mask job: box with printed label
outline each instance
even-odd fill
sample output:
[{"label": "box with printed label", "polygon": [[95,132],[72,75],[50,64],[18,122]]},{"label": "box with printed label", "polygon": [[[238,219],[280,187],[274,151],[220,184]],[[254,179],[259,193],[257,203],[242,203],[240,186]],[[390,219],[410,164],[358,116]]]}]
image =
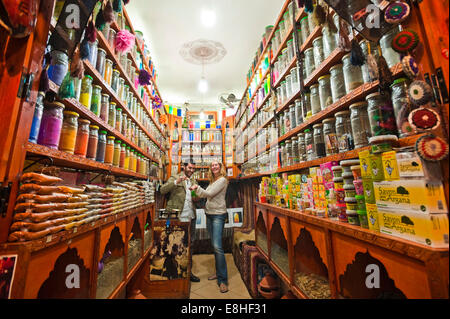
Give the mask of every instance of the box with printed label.
[{"label": "box with printed label", "polygon": [[361,177],[363,178],[367,178],[367,177],[371,178],[372,176],[370,162],[370,154],[369,150],[364,150],[366,151],[359,152],[359,156],[361,169]]},{"label": "box with printed label", "polygon": [[429,214],[448,213],[444,190],[443,186],[441,182],[434,182],[422,180],[412,179],[410,180],[384,181],[380,182],[374,182],[374,187],[376,203],[379,209],[400,210],[410,210]]},{"label": "box with printed label", "polygon": [[415,177],[419,178],[421,177],[425,177],[424,170],[422,165],[422,161],[416,152],[402,152],[396,154],[397,161],[399,172],[399,176],[402,178],[408,177],[406,178]]},{"label": "box with printed label", "polygon": [[398,166],[397,162],[396,151],[391,151],[389,152],[385,152],[382,154],[382,158],[383,172],[386,180],[396,180],[400,179]]},{"label": "box with printed label", "polygon": [[379,209],[378,212],[380,228],[380,232],[412,241],[435,248],[449,248],[449,227],[447,214],[435,214],[431,215],[413,211],[398,211],[396,212]]},{"label": "box with printed label", "polygon": [[379,232],[380,230],[379,224],[378,213],[377,205],[375,204],[366,203],[366,208],[368,220],[369,229],[374,231]]}]

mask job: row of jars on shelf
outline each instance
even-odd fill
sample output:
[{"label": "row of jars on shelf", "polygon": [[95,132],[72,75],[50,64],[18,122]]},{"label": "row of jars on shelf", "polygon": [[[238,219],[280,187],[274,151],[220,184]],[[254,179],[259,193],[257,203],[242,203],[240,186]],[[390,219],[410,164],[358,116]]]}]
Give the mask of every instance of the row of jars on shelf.
[{"label": "row of jars on shelf", "polygon": [[182,140],[183,142],[202,141],[222,141],[222,134],[220,131],[216,131],[216,132],[204,130],[200,131],[193,131],[183,130],[182,133]]},{"label": "row of jars on shelf", "polygon": [[150,160],[146,158],[135,150],[118,140],[113,136],[108,136],[108,132],[100,129],[97,125],[92,125],[89,120],[80,118],[78,113],[70,111],[65,111],[65,105],[59,102],[44,102],[44,93],[40,92],[36,103],[35,112],[30,133],[29,142],[36,143],[54,149],[62,151],[99,162],[112,165],[145,175],[149,172]]},{"label": "row of jars on shelf", "polygon": [[195,179],[207,179],[208,177],[208,169],[202,168],[203,169],[198,169],[194,172],[193,177]]},{"label": "row of jars on shelf", "polygon": [[222,156],[216,155],[209,155],[195,156],[186,155],[188,156],[183,156],[181,157],[181,161],[182,163],[187,162],[192,160],[195,165],[198,166],[208,166],[213,162],[217,162],[221,163],[222,161]]},{"label": "row of jars on shelf", "polygon": [[197,145],[196,144],[192,145],[187,144],[182,146],[182,154],[207,154],[211,153],[218,154],[222,152],[222,145],[217,143],[213,144]]}]

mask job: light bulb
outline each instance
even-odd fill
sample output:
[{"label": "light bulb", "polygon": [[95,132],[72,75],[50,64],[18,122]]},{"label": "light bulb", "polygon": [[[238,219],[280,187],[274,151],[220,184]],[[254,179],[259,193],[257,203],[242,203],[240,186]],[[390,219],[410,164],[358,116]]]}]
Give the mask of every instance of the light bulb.
[{"label": "light bulb", "polygon": [[208,90],[208,83],[205,78],[201,78],[201,79],[198,84],[198,90],[202,93],[206,93]]},{"label": "light bulb", "polygon": [[209,27],[211,27],[215,25],[216,21],[216,14],[213,10],[203,9],[201,15],[201,20],[204,26]]},{"label": "light bulb", "polygon": [[200,114],[200,120],[205,120],[205,114],[203,110],[202,110]]}]

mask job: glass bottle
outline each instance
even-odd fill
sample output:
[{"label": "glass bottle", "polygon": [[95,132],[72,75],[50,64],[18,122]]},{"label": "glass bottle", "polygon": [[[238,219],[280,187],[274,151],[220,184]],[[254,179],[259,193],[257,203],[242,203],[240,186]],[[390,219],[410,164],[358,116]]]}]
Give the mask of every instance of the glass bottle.
[{"label": "glass bottle", "polygon": [[43,92],[39,92],[37,98],[35,105],[35,107],[33,119],[29,137],[29,142],[33,143],[37,143],[42,117],[43,112],[44,108],[44,103],[45,93]]},{"label": "glass bottle", "polygon": [[314,72],[315,68],[315,60],[313,48],[309,48],[304,51],[305,58],[304,63],[304,67],[306,71],[306,78],[310,78],[308,77]]},{"label": "glass bottle", "polygon": [[379,54],[378,53],[377,46],[375,43],[367,41],[368,40],[361,40],[359,44],[362,49],[363,53],[366,58],[365,64],[361,66],[361,67],[364,83],[369,83],[371,82],[367,61],[367,57],[369,54],[369,44],[370,46],[370,51],[371,55],[375,58],[376,61],[378,61]]},{"label": "glass bottle", "polygon": [[105,164],[113,164],[114,157],[115,141],[115,137],[113,136],[108,136],[107,139],[105,154],[104,161]]},{"label": "glass bottle", "polygon": [[116,116],[116,103],[114,102],[110,102],[109,106],[108,119],[108,125],[109,125],[113,128],[115,128]]},{"label": "glass bottle", "polygon": [[342,111],[335,114],[336,122],[335,121],[336,133],[339,145],[339,152],[346,152],[352,150],[354,146],[351,128],[350,117],[350,111]]},{"label": "glass bottle", "polygon": [[106,83],[110,86],[111,86],[112,80],[113,68],[113,64],[112,60],[108,59],[106,59],[105,64],[105,68],[104,72],[103,77]]},{"label": "glass bottle", "polygon": [[116,116],[115,129],[120,132],[122,127],[122,110],[121,108],[117,108],[116,112]]},{"label": "glass bottle", "polygon": [[101,87],[98,85],[94,85],[93,88],[92,97],[91,102],[90,109],[96,116],[100,116],[101,101],[102,91]]},{"label": "glass bottle", "polygon": [[307,161],[311,161],[315,159],[316,157],[316,153],[313,135],[313,132],[309,129],[307,129],[304,131],[305,135],[305,143],[306,159]]},{"label": "glass bottle", "polygon": [[303,95],[302,99],[303,115],[303,119],[305,123],[312,115],[311,99],[311,95],[310,92],[305,92]]},{"label": "glass bottle", "polygon": [[64,151],[71,154],[74,154],[78,127],[78,122],[79,114],[75,112],[67,111],[63,111],[64,118],[62,126],[59,144],[59,150]]},{"label": "glass bottle", "polygon": [[371,136],[371,132],[369,120],[367,110],[367,102],[360,102],[352,104],[349,108],[350,112],[350,117],[352,130],[352,134],[354,142],[355,149],[367,146],[368,145],[368,141]]},{"label": "glass bottle", "polygon": [[301,31],[302,35],[303,42],[305,42],[308,38],[312,30],[310,30],[308,21],[308,17],[306,15],[305,17],[301,19],[300,24]]},{"label": "glass bottle", "polygon": [[98,53],[96,65],[96,69],[99,73],[99,74],[103,75],[105,70],[106,56],[106,52],[104,49],[100,48],[98,49]]},{"label": "glass bottle", "polygon": [[108,123],[109,117],[109,108],[110,104],[109,100],[110,98],[108,94],[102,94],[101,107],[100,114],[100,118],[106,123]]},{"label": "glass bottle", "polygon": [[408,92],[409,82],[407,78],[400,78],[395,80],[391,86],[391,97],[395,115],[398,132],[399,137],[402,138],[416,133],[409,123],[408,117],[413,108],[411,104],[408,96]]},{"label": "glass bottle", "polygon": [[296,128],[297,126],[296,109],[295,104],[292,104],[289,109],[290,120],[291,128],[292,129]]},{"label": "glass bottle", "polygon": [[[120,131],[122,134],[126,136],[127,126],[128,122],[127,121],[128,117],[126,113],[124,112],[122,112],[122,125]],[[129,138],[129,136],[126,137]]]},{"label": "glass bottle", "polygon": [[127,170],[131,169],[130,168],[130,153],[131,149],[130,147],[126,147],[125,154],[124,166],[123,168]]},{"label": "glass bottle", "polygon": [[315,149],[317,158],[321,158],[326,156],[326,152],[325,145],[323,130],[323,125],[322,123],[318,123],[313,126],[313,130],[314,130],[313,134],[314,144]]},{"label": "glass bottle", "polygon": [[366,101],[368,102],[368,113],[372,136],[387,135],[397,135],[397,130],[395,117],[393,108],[392,103],[390,97],[386,94],[381,94],[380,92],[376,92],[371,94],[366,97]]},{"label": "glass bottle", "polygon": [[337,47],[336,37],[336,33],[332,33],[327,25],[322,28],[323,46],[323,51],[324,59],[328,58],[331,54]]},{"label": "glass bottle", "polygon": [[352,91],[360,86],[364,83],[362,76],[362,74],[361,67],[352,65],[350,61],[350,53],[347,53],[342,59],[344,78],[345,86],[346,90],[346,94],[348,94]]},{"label": "glass bottle", "polygon": [[297,135],[298,141],[298,150],[299,162],[305,162],[307,159],[306,154],[305,137],[305,133],[302,132]]},{"label": "glass bottle", "polygon": [[80,103],[86,107],[90,109],[92,96],[92,86],[93,78],[86,74],[82,81],[82,84],[80,98]]},{"label": "glass bottle", "polygon": [[125,169],[126,150],[126,144],[122,143],[121,146],[120,156],[119,165],[120,168],[124,168]]},{"label": "glass bottle", "polygon": [[321,35],[313,40],[313,49],[314,59],[315,69],[319,68],[321,64],[324,60],[323,42],[323,38]]},{"label": "glass bottle", "polygon": [[57,102],[49,103],[51,102],[44,102],[44,106],[38,138],[37,143],[48,147],[52,149],[58,149],[60,137],[60,134],[63,122],[64,115],[63,114],[64,108],[64,104]]},{"label": "glass bottle", "polygon": [[104,163],[106,149],[107,139],[107,132],[105,131],[100,131],[98,137],[97,152],[96,157],[96,161],[102,163]]},{"label": "glass bottle", "polygon": [[310,86],[310,93],[311,107],[312,115],[314,115],[320,112],[321,110],[320,100],[319,93],[319,84],[315,84]]},{"label": "glass bottle", "polygon": [[303,123],[303,116],[302,107],[302,103],[300,99],[296,99],[298,100],[295,100],[295,115],[297,126],[298,126]]},{"label": "glass bottle", "polygon": [[94,67],[96,66],[98,51],[98,41],[97,39],[93,42],[88,41],[89,49],[89,55],[88,59],[91,65]]},{"label": "glass bottle", "polygon": [[400,63],[400,54],[395,51],[392,47],[392,41],[393,39],[397,34],[400,30],[399,26],[396,26],[386,33],[380,40],[380,45],[382,54],[386,61],[389,68],[391,68],[397,64]]},{"label": "glass bottle", "polygon": [[331,91],[330,74],[329,74],[321,76],[318,80],[319,84],[319,95],[321,110],[325,110],[329,105],[333,104],[333,101]]},{"label": "glass bottle", "polygon": [[329,118],[322,121],[323,126],[324,142],[325,140],[326,155],[328,156],[332,155],[340,153],[339,152],[339,145],[336,134],[335,123],[335,118]]},{"label": "glass bottle", "polygon": [[337,64],[330,68],[330,82],[332,98],[333,103],[336,103],[341,98],[346,95],[346,91],[343,70],[343,65],[341,64]]},{"label": "glass bottle", "polygon": [[53,81],[57,86],[60,86],[69,69],[69,58],[66,52],[58,50],[52,50],[51,55],[52,59],[51,64],[48,69],[48,76],[49,80]]},{"label": "glass bottle", "polygon": [[113,69],[111,84],[111,87],[117,95],[119,93],[120,77],[120,73],[117,69]]},{"label": "glass bottle", "polygon": [[82,157],[86,157],[90,132],[90,121],[85,119],[79,119],[78,122],[78,128],[77,133],[75,151],[74,149],[74,154]]},{"label": "glass bottle", "polygon": [[96,159],[98,142],[99,134],[98,135],[99,127],[95,125],[90,125],[90,131],[88,145],[86,157],[89,159],[94,160]]}]

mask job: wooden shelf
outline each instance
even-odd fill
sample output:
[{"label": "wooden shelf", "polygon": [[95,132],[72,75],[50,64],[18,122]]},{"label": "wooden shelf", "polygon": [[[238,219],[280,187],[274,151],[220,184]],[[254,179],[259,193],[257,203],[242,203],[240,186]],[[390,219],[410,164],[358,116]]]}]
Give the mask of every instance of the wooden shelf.
[{"label": "wooden shelf", "polygon": [[61,166],[69,168],[94,171],[101,171],[108,172],[114,175],[133,178],[147,179],[147,176],[107,164],[102,163],[65,152],[53,149],[37,144],[27,142],[24,147],[26,152],[29,154],[41,157],[48,157],[52,158],[53,162],[56,166]]},{"label": "wooden shelf", "polygon": [[270,72],[270,66],[265,72],[262,77],[260,82],[255,89],[252,96],[246,104],[247,107],[251,105],[252,101],[255,99],[255,95],[256,97],[259,90],[262,86],[264,82],[265,78],[266,79]]},{"label": "wooden shelf", "polygon": [[208,143],[222,144],[222,141],[181,141],[182,144],[210,144]]},{"label": "wooden shelf", "polygon": [[273,87],[276,88],[280,85],[287,76],[288,75],[289,75],[291,70],[295,67],[297,62],[297,58],[295,57],[294,57],[289,64],[286,69],[280,76],[279,78],[275,83]]}]

